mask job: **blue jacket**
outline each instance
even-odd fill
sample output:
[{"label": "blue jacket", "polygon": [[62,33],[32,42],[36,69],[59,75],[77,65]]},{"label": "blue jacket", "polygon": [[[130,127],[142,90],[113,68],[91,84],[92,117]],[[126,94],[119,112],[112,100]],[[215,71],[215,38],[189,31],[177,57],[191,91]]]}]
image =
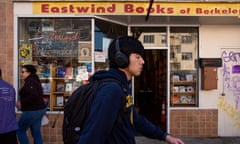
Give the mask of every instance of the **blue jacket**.
[{"label": "blue jacket", "polygon": [[100,71],[95,73],[90,80],[109,78],[109,77],[114,78],[120,81],[124,85],[124,90],[117,82],[105,82],[101,84],[99,89],[96,94],[94,99],[91,105],[90,113],[82,130],[78,144],[135,144],[135,132],[137,131],[150,138],[164,140],[167,134],[158,127],[154,125],[142,116],[137,113],[133,104],[131,93],[130,84],[125,75],[122,71],[115,69],[111,69],[107,71]]},{"label": "blue jacket", "polygon": [[1,113],[0,120],[0,134],[7,133],[13,131],[15,131],[17,128],[16,114],[15,110],[16,96],[15,88],[14,90],[13,86],[2,80],[0,80],[0,115]]}]

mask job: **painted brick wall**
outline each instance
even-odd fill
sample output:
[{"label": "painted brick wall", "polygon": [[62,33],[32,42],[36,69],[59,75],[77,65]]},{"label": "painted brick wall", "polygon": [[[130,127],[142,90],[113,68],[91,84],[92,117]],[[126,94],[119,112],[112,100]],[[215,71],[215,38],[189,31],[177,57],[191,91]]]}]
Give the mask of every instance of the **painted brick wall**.
[{"label": "painted brick wall", "polygon": [[6,1],[6,0],[4,1],[0,1],[0,66],[2,70],[2,73],[3,79],[12,84],[13,84],[13,5],[11,1],[11,0]]},{"label": "painted brick wall", "polygon": [[218,135],[218,110],[216,109],[192,110],[188,110],[184,109],[186,110],[171,110],[170,113],[170,133],[177,136],[190,137],[217,137]]}]

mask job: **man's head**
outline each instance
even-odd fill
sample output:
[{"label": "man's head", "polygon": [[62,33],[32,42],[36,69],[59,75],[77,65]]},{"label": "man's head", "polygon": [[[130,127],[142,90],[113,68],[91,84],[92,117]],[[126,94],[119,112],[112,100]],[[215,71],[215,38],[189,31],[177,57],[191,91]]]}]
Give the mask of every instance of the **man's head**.
[{"label": "man's head", "polygon": [[140,75],[141,72],[143,67],[144,62],[143,57],[144,52],[144,48],[140,41],[132,37],[126,36],[127,37],[123,37],[116,39],[110,44],[108,52],[110,67],[111,68],[118,68],[122,70],[127,74],[128,78],[129,78],[132,76],[136,76]]},{"label": "man's head", "polygon": [[110,63],[110,68],[126,68],[129,64],[129,60],[130,54],[134,53],[137,54],[141,55],[143,57],[144,52],[144,48],[141,43],[141,42],[134,38],[129,36],[124,36],[126,37],[121,37],[114,40],[112,42],[109,47],[108,51],[108,55]]}]

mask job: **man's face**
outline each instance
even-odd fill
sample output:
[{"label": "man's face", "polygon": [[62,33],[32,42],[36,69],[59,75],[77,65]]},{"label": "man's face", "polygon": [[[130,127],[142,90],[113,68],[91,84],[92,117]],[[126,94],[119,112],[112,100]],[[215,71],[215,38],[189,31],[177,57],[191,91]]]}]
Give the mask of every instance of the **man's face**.
[{"label": "man's face", "polygon": [[135,53],[131,53],[133,54],[130,54],[129,61],[129,65],[126,69],[130,77],[131,76],[139,76],[141,73],[143,69],[144,60],[141,55]]}]

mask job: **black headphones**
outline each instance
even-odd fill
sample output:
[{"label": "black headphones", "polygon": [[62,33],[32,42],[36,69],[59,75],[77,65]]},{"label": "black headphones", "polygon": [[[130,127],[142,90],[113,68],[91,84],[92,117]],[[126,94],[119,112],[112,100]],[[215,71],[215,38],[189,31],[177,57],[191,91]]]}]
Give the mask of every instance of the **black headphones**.
[{"label": "black headphones", "polygon": [[115,58],[115,64],[120,68],[126,68],[129,64],[129,60],[128,56],[120,51],[119,40],[120,39],[116,39],[115,44],[116,51]]}]

